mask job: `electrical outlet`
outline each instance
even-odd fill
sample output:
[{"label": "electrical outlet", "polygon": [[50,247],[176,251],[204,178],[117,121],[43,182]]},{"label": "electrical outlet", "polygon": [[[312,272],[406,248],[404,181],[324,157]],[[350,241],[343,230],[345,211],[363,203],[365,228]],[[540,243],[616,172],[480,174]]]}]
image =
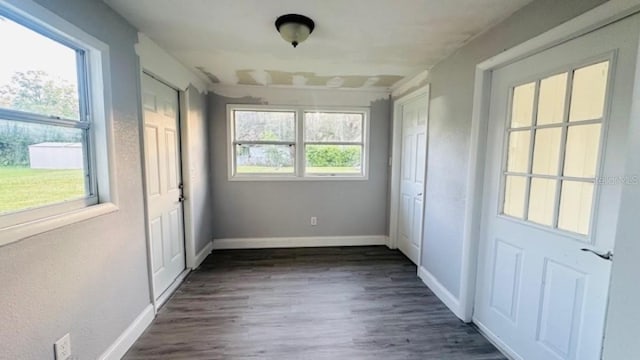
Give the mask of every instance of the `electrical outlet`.
[{"label": "electrical outlet", "polygon": [[67,360],[71,358],[71,345],[70,334],[67,334],[55,342],[54,346],[55,354],[55,360]]},{"label": "electrical outlet", "polygon": [[317,224],[317,217],[311,217],[310,222],[311,226],[316,226]]}]

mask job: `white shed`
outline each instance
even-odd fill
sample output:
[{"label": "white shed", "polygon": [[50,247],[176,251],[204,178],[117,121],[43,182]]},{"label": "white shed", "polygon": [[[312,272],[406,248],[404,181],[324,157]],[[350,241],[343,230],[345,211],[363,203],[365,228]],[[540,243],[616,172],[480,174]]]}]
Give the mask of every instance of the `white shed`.
[{"label": "white shed", "polygon": [[82,143],[45,142],[44,143],[34,144],[29,146],[29,150],[30,168],[37,169],[82,169],[84,165]]}]

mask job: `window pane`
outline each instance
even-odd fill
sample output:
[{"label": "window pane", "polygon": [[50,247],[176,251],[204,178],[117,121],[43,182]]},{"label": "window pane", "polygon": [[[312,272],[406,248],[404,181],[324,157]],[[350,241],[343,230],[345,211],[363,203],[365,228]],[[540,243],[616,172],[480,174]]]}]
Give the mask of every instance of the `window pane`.
[{"label": "window pane", "polygon": [[0,17],[0,38],[2,38],[2,56],[0,56],[0,107],[2,108],[70,119],[79,120],[79,102],[77,72],[76,51],[12,21],[6,18]]},{"label": "window pane", "polygon": [[235,121],[235,141],[286,141],[295,142],[295,112],[259,111],[238,111],[234,111]]},{"label": "window pane", "polygon": [[569,121],[574,121],[598,119],[603,117],[609,65],[609,61],[589,66],[576,70],[574,73]]},{"label": "window pane", "polygon": [[515,128],[531,126],[532,122],[535,90],[536,82],[523,85],[514,88],[513,95],[511,128]]},{"label": "window pane", "polygon": [[528,220],[537,223],[549,226],[553,225],[553,219],[555,206],[556,180],[533,178],[531,184],[529,204]]},{"label": "window pane", "polygon": [[83,130],[36,124],[30,124],[0,119],[0,213],[9,213],[85,197],[86,195],[83,146]]},{"label": "window pane", "polygon": [[362,142],[363,124],[363,115],[354,113],[305,113],[305,142]]},{"label": "window pane", "polygon": [[534,174],[549,175],[557,175],[559,165],[560,147],[562,128],[550,128],[548,129],[540,129],[536,131],[534,148],[533,171]]},{"label": "window pane", "polygon": [[600,143],[601,124],[593,124],[589,125],[573,126],[568,127],[567,143],[564,168],[564,176],[592,178],[595,177],[597,163]]},{"label": "window pane", "polygon": [[593,184],[585,182],[563,181],[562,187],[560,207],[558,227],[561,229],[585,235],[589,233],[593,195]]},{"label": "window pane", "polygon": [[529,156],[531,131],[514,131],[509,134],[509,139],[507,171],[512,172],[528,173]]},{"label": "window pane", "polygon": [[568,73],[563,73],[542,80],[540,86],[537,120],[537,125],[542,125],[563,122],[565,103],[566,92]]},{"label": "window pane", "polygon": [[362,146],[358,145],[305,145],[306,167],[306,173],[313,174],[362,174],[362,169],[361,165],[362,161]]},{"label": "window pane", "polygon": [[503,214],[519,218],[523,218],[524,214],[524,210],[526,186],[527,177],[513,176],[507,176],[506,179],[504,201]]},{"label": "window pane", "polygon": [[294,174],[295,146],[283,145],[272,145],[240,144],[236,146],[236,174]]}]

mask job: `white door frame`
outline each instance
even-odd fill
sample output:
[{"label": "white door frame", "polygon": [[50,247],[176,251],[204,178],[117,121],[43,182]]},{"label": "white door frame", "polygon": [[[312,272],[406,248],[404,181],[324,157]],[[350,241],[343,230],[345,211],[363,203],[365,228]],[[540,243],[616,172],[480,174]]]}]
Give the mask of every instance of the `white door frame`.
[{"label": "white door frame", "polygon": [[463,237],[460,304],[460,308],[456,313],[464,322],[471,322],[473,313],[477,275],[477,267],[479,251],[481,215],[483,197],[484,175],[484,166],[487,147],[486,139],[491,89],[491,77],[494,69],[507,65],[598,29],[631,15],[640,12],[640,0],[611,0],[575,18],[483,62],[476,66],[473,105],[471,136],[466,192],[468,200],[465,207],[465,216]]},{"label": "white door frame", "polygon": [[[388,247],[392,249],[398,249],[398,243],[397,234],[398,226],[399,198],[401,178],[402,131],[402,112],[403,106],[418,97],[426,96],[427,100],[427,118],[426,125],[427,131],[426,150],[428,154],[429,113],[430,85],[428,84],[403,96],[398,99],[394,100],[392,126],[392,133],[393,135],[390,162],[391,166],[390,208],[389,221],[389,240]],[[420,254],[417,265],[419,270],[421,263],[422,241],[424,230],[423,225],[420,236],[419,249]],[[426,192],[423,191],[424,196],[423,207],[423,217],[422,221],[424,225],[424,208],[426,203]],[[428,166],[425,166],[425,179],[424,183],[426,188],[426,175],[428,172]],[[425,156],[426,161],[428,162],[428,156]]]}]

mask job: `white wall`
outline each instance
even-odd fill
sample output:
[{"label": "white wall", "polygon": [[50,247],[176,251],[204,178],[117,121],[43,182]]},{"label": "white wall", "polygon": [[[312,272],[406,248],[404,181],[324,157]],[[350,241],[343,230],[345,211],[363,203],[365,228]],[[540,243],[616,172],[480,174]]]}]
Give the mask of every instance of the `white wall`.
[{"label": "white wall", "polygon": [[[117,181],[119,211],[22,240],[0,248],[0,359],[53,359],[53,343],[68,331],[71,335],[73,353],[76,359],[96,359],[129,325],[150,303],[147,269],[139,129],[138,59],[134,51],[137,34],[136,30],[99,0],[36,0],[40,4],[108,45],[110,49],[115,176]],[[23,0],[12,0],[18,7]]]},{"label": "white wall", "polygon": [[501,23],[473,40],[430,70],[425,80],[418,84],[431,83],[427,177],[425,196],[425,222],[422,252],[422,264],[431,275],[440,282],[453,298],[459,298],[461,281],[462,248],[465,207],[467,201],[466,192],[475,69],[477,64],[507,49],[523,42],[572,18],[604,2],[604,0],[537,0],[526,6]]},{"label": "white wall", "polygon": [[[209,97],[210,141],[212,151],[214,226],[214,239],[225,239],[268,237],[349,236],[380,235],[387,235],[387,196],[388,150],[390,115],[390,104],[387,93],[359,91],[293,89],[250,87],[217,87]],[[227,174],[227,127],[226,104],[253,104],[370,107],[370,137],[369,180],[281,181],[229,181]],[[318,225],[311,227],[309,221],[311,216],[318,217]]]}]

